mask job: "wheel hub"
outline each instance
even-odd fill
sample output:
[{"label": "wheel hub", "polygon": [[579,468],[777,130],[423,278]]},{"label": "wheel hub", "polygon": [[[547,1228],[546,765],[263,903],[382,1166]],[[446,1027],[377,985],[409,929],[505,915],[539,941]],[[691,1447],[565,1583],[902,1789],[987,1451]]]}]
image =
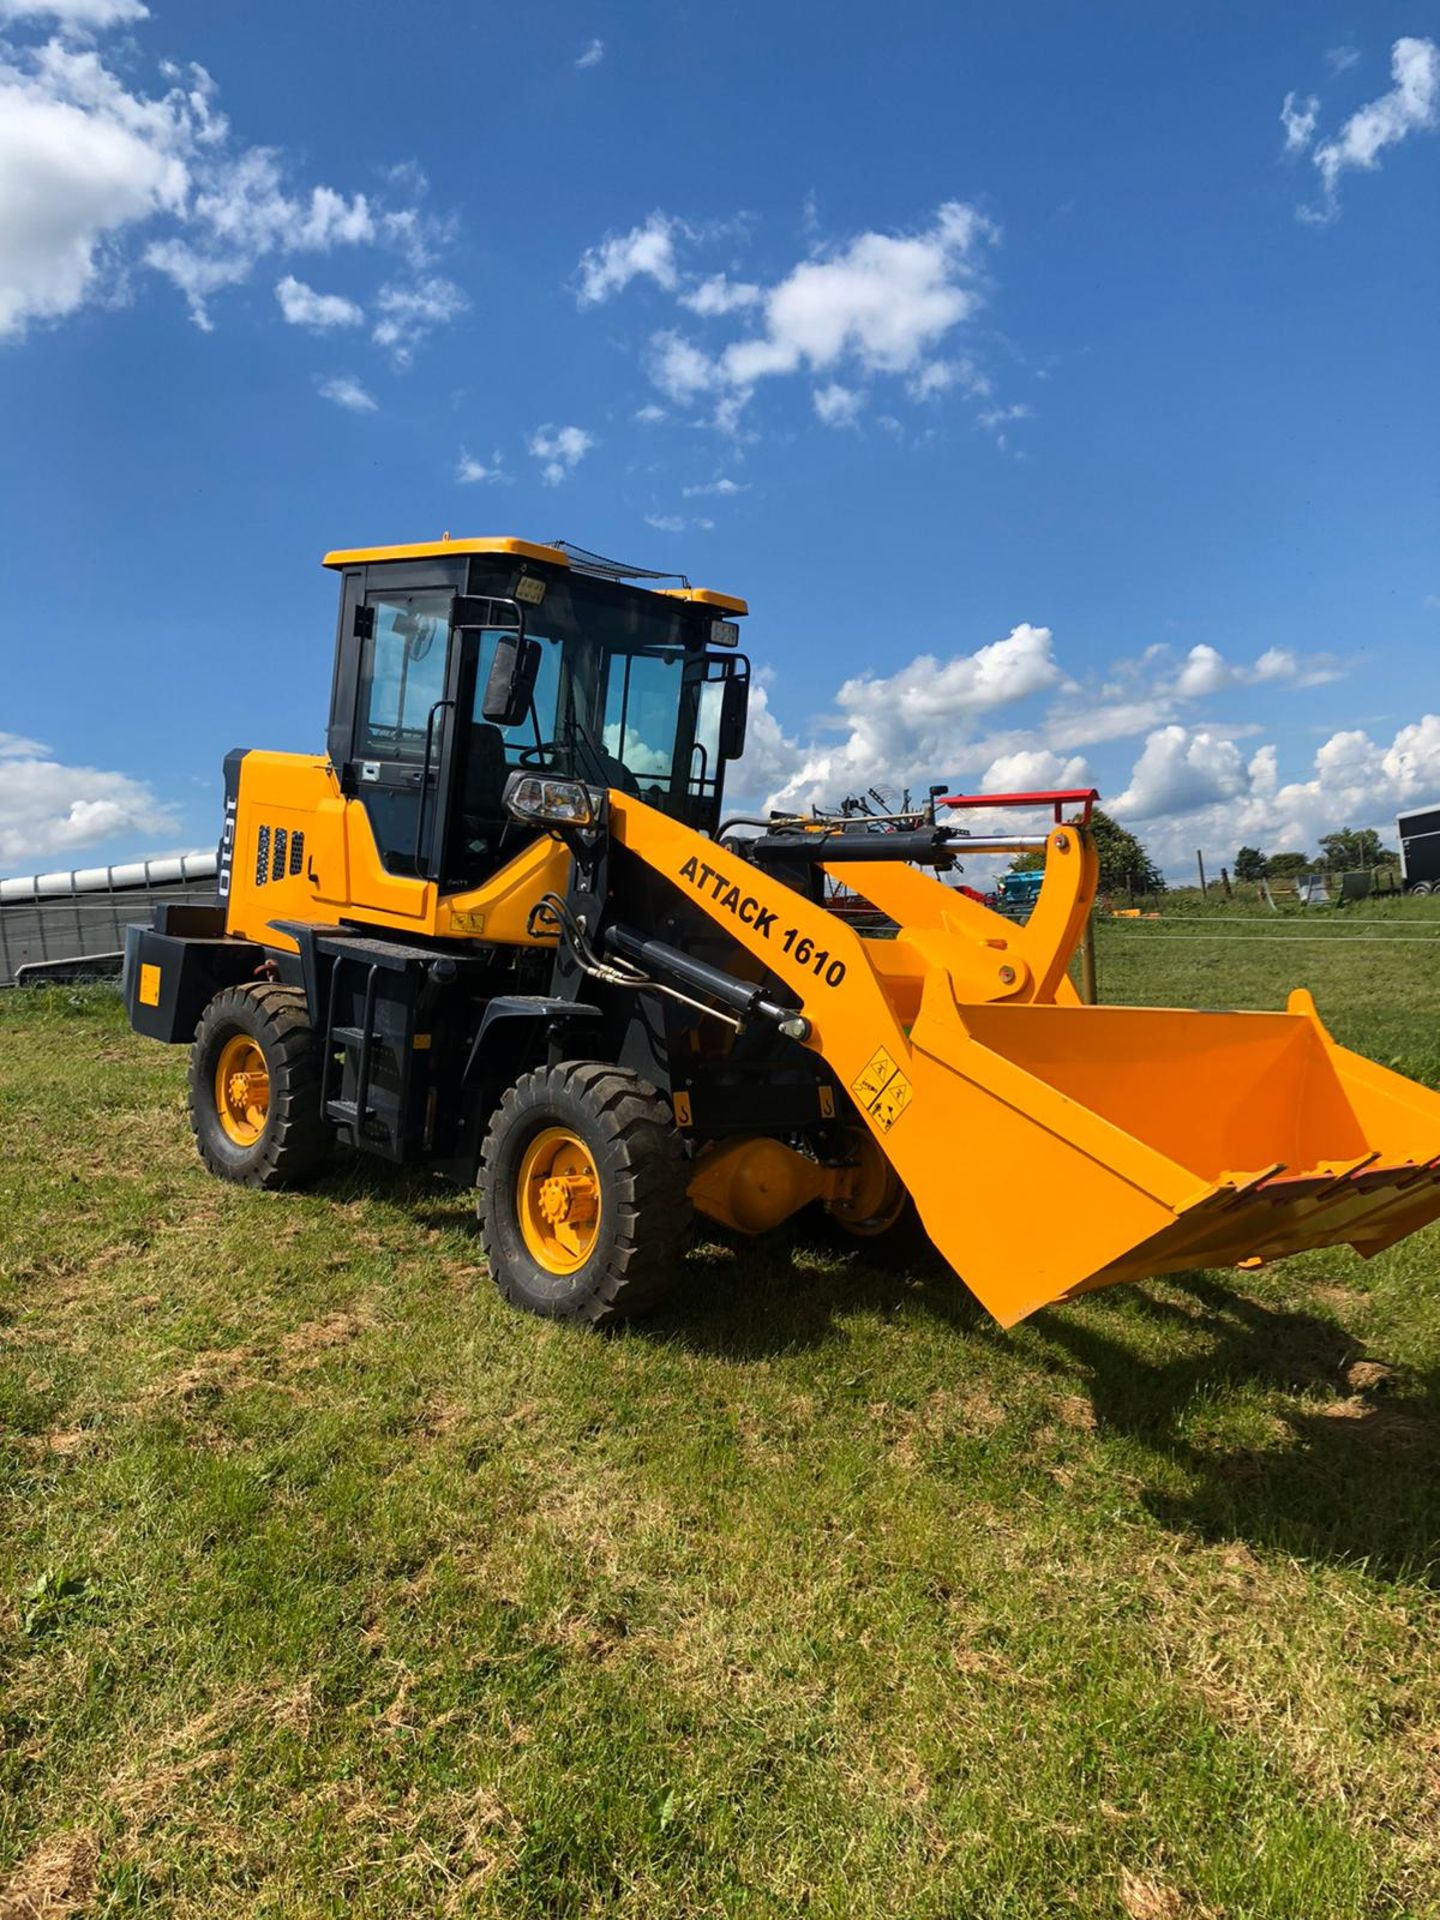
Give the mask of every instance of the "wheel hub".
[{"label": "wheel hub", "polygon": [[541,1180],[537,1205],[543,1218],[552,1226],[569,1221],[577,1225],[592,1220],[595,1214],[598,1191],[591,1172],[587,1169],[579,1175],[552,1175]]},{"label": "wheel hub", "polygon": [[549,1273],[568,1274],[583,1266],[595,1248],[602,1210],[601,1188],[590,1150],[577,1134],[565,1128],[547,1128],[533,1139],[523,1156],[517,1183],[517,1211],[522,1237],[532,1258]]},{"label": "wheel hub", "polygon": [[235,1033],[223,1045],[215,1070],[215,1104],[222,1131],[235,1146],[252,1147],[264,1132],[270,1112],[270,1080],[264,1054],[257,1040],[247,1033]]}]

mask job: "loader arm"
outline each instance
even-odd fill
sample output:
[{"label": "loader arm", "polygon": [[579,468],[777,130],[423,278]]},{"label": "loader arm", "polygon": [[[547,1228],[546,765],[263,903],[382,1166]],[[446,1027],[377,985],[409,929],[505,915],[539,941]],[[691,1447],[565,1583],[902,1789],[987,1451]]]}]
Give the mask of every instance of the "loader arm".
[{"label": "loader arm", "polygon": [[[934,1245],[998,1321],[1009,1326],[1044,1305],[1107,1284],[1202,1265],[1249,1264],[1342,1239],[1369,1253],[1440,1214],[1440,1097],[1335,1046],[1305,995],[1282,1014],[1222,1014],[1080,1005],[1064,972],[1093,902],[1096,856],[1085,832],[1058,825],[1047,835],[1045,877],[1032,919],[1022,929],[903,863],[822,861],[835,878],[883,908],[899,929],[893,941],[867,939],[823,905],[627,794],[610,792],[613,838],[693,904],[794,995],[809,1027],[803,1044],[826,1061],[909,1194]],[[1027,1205],[1033,1229],[1019,1248],[1009,1224],[1015,1202]]]}]

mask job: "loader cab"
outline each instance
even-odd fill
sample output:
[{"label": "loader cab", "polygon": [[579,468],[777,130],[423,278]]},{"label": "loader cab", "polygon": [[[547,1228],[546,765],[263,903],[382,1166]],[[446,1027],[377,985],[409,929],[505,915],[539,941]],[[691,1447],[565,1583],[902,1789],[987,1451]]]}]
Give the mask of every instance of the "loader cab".
[{"label": "loader cab", "polygon": [[344,793],[365,807],[387,871],[436,880],[444,891],[474,887],[518,851],[534,832],[508,817],[501,796],[516,768],[560,774],[634,794],[680,822],[712,833],[719,821],[726,763],[743,750],[750,663],[734,649],[746,603],[729,596],[631,575],[558,546],[494,539],[333,553],[325,561],[342,576],[328,751]]}]

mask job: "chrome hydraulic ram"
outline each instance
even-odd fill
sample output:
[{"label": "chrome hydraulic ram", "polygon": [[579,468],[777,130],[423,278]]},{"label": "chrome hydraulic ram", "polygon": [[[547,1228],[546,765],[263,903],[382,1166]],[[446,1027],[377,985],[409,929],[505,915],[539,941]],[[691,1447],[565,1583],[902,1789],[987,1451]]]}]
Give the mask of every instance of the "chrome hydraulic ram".
[{"label": "chrome hydraulic ram", "polygon": [[792,1039],[808,1038],[810,1024],[799,1011],[768,999],[757,985],[736,978],[661,941],[651,939],[621,925],[611,925],[603,935],[606,947],[629,962],[713,998],[743,1018],[759,1018],[772,1024]]}]

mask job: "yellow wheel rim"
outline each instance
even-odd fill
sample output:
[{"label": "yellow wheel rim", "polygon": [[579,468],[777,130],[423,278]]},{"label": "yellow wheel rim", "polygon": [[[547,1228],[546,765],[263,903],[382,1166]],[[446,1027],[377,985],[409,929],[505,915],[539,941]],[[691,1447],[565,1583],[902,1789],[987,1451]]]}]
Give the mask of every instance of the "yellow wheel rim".
[{"label": "yellow wheel rim", "polygon": [[525,1151],[518,1178],[517,1209],[522,1236],[532,1258],[549,1273],[571,1274],[584,1265],[595,1248],[602,1212],[600,1188],[592,1153],[577,1135],[565,1128],[549,1128],[538,1134]]},{"label": "yellow wheel rim", "polygon": [[224,1043],[215,1069],[215,1098],[218,1117],[223,1131],[233,1144],[243,1147],[253,1146],[264,1132],[270,1109],[270,1082],[264,1054],[258,1042],[248,1034],[236,1033]]}]

